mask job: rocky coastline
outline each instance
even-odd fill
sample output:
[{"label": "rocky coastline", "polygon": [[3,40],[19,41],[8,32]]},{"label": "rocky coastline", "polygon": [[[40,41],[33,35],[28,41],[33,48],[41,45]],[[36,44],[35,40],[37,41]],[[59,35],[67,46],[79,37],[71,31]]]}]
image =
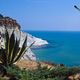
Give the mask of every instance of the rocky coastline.
[{"label": "rocky coastline", "polygon": [[[21,27],[18,22],[14,19],[11,18],[7,16],[4,16],[0,14],[0,44],[1,42],[0,46],[4,47],[4,40],[5,28],[7,28],[8,29],[9,37],[14,29],[14,32],[17,39],[20,39],[20,45],[19,45],[21,48],[24,41],[26,36],[27,36],[27,44],[25,45],[29,46],[31,43],[36,42],[32,45],[35,47],[45,45],[49,43],[45,40],[43,40],[39,38],[35,37],[28,33],[23,32],[19,29],[21,29]],[[35,62],[36,59],[36,55],[30,50],[32,49],[28,49],[28,51],[26,51],[22,58],[22,59],[29,60],[34,60]]]},{"label": "rocky coastline", "polygon": [[[43,40],[39,38],[35,37],[28,33],[22,32],[21,30],[21,38],[20,47],[21,47],[23,43],[26,36],[27,34],[27,44],[25,44],[29,46],[31,43],[36,42],[32,45],[35,47],[42,46],[47,44],[49,43],[45,40]],[[31,50],[30,48],[24,55],[22,58],[22,59],[29,60],[34,60],[35,61],[36,60],[36,56]]]}]

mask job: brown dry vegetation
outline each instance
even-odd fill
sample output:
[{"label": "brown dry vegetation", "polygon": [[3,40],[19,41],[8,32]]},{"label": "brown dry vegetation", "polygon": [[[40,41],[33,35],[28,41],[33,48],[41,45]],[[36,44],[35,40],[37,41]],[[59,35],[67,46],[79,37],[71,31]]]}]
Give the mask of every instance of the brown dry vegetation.
[{"label": "brown dry vegetation", "polygon": [[54,66],[51,64],[50,64],[43,62],[39,62],[27,60],[21,60],[16,63],[16,64],[19,68],[23,69],[23,68],[31,70],[36,69],[37,69],[39,64],[41,65],[41,67],[47,66],[49,68]]}]

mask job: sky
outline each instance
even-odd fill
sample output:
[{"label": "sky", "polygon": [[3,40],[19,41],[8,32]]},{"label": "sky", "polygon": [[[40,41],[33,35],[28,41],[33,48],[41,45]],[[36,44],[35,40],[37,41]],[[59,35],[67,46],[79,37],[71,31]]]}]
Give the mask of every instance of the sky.
[{"label": "sky", "polygon": [[14,19],[16,19],[19,24],[21,25],[21,29],[24,30],[32,30],[43,31],[41,30],[46,31],[80,31],[80,12],[74,8],[74,5],[78,5],[76,6],[80,7],[80,0],[0,0],[0,13],[4,15],[5,16],[9,16]]}]

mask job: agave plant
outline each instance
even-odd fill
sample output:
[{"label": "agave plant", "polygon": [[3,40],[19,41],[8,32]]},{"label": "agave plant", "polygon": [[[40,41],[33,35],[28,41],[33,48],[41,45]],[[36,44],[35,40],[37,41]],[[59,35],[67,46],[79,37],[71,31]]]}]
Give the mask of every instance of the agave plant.
[{"label": "agave plant", "polygon": [[0,61],[1,61],[3,65],[8,66],[10,66],[17,61],[21,59],[21,58],[24,54],[34,43],[34,42],[29,46],[25,45],[27,44],[27,35],[26,37],[21,48],[19,46],[20,42],[20,38],[18,41],[15,36],[14,31],[12,33],[10,37],[9,36],[8,30],[6,28],[5,33],[5,39],[4,37],[5,41],[5,48],[1,48],[0,51]]}]

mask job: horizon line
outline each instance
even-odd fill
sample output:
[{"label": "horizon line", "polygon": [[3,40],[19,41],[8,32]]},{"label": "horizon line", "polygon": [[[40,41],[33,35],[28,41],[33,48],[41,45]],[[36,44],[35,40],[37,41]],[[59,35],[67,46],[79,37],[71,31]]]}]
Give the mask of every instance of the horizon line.
[{"label": "horizon line", "polygon": [[80,32],[80,30],[27,30],[21,29],[21,31],[43,31],[54,32],[52,31],[57,32]]}]

